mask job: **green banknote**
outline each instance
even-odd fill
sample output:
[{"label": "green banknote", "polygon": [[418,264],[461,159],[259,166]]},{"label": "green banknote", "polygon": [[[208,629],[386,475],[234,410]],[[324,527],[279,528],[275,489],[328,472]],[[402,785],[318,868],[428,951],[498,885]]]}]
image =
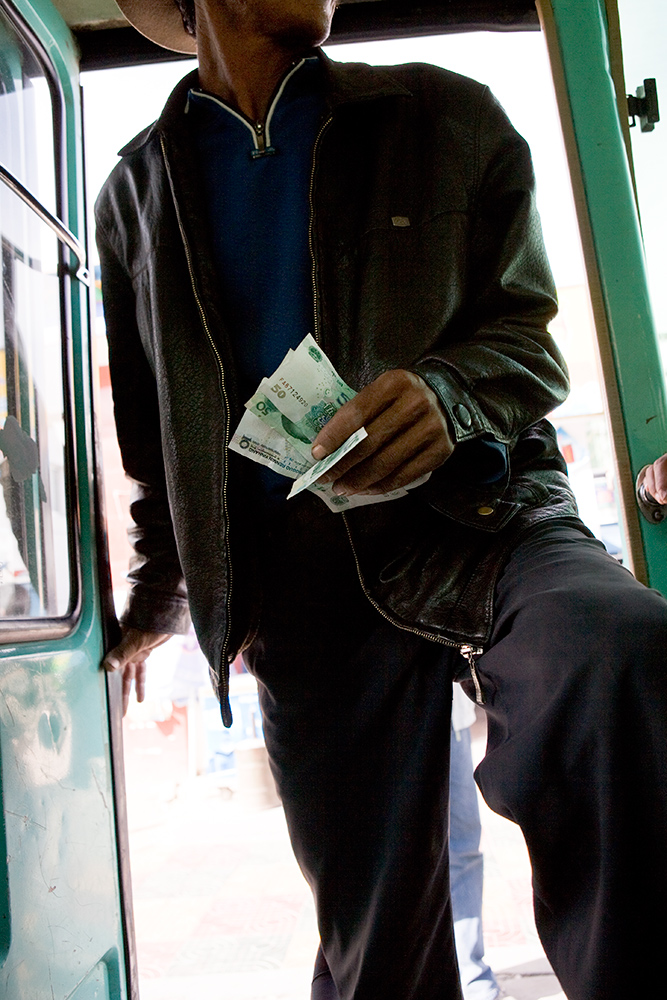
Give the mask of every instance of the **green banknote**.
[{"label": "green banknote", "polygon": [[307,471],[314,463],[312,457],[306,458],[281,434],[263,422],[251,412],[246,411],[229,444],[230,449],[289,478],[296,479]]},{"label": "green banknote", "polygon": [[294,483],[288,495],[288,499],[292,498],[303,490],[308,488],[363,440],[368,437],[366,430],[362,427],[349,436],[341,446],[328,456],[315,463],[312,467],[302,474]]},{"label": "green banknote", "polygon": [[[338,374],[327,357],[309,333],[292,353],[287,355],[273,374],[261,382],[259,389],[284,416],[301,430],[306,438],[315,429],[314,437],[331,415],[356,394]],[[324,408],[317,404],[328,403]]]},{"label": "green banknote", "polygon": [[296,422],[289,419],[265,393],[271,391],[267,380],[264,380],[255,394],[245,405],[247,410],[252,413],[265,424],[281,434],[294,445],[295,449],[310,458],[312,443],[319,432],[339,408],[334,401],[327,399],[319,400]]}]

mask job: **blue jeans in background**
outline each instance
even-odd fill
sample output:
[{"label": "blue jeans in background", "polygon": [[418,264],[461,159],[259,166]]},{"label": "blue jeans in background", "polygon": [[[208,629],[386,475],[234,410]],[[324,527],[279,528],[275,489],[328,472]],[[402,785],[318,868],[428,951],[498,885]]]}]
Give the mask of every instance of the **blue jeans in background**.
[{"label": "blue jeans in background", "polygon": [[476,786],[473,775],[470,728],[455,731],[452,727],[450,758],[450,835],[449,846],[451,891],[456,949],[460,972],[462,988],[465,1000],[496,1000],[501,991],[492,971],[483,959],[484,949],[482,925],[483,857],[479,849],[481,828]]}]

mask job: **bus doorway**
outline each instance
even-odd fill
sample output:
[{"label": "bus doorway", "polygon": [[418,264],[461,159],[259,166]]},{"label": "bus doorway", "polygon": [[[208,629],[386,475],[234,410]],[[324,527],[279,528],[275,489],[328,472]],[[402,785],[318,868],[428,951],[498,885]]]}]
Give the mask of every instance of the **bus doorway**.
[{"label": "bus doorway", "polygon": [[[113,627],[103,536],[94,495],[95,451],[91,418],[93,382],[105,393],[103,342],[88,326],[87,289],[95,284],[94,260],[86,260],[78,58],[133,62],[156,56],[117,19],[114,5],[95,7],[96,32],[81,29],[81,8],[64,0],[0,0],[0,115],[3,280],[1,357],[4,395],[0,422],[4,511],[1,519],[0,786],[5,811],[0,844],[0,991],[10,1000],[49,996],[63,1000],[136,997],[138,992],[126,851],[117,694],[97,668]],[[479,27],[479,4],[457,3],[456,34],[427,37],[425,31],[452,31],[451,4],[400,5],[361,1],[342,7],[339,38],[425,35],[404,51],[331,47],[331,56],[382,62],[427,59],[490,82],[536,156],[543,221],[560,290],[561,313],[552,330],[570,360],[576,386],[570,401],[553,415],[584,518],[614,555],[663,591],[665,526],[641,526],[633,509],[632,480],[639,466],[665,449],[665,406],[621,123],[608,66],[608,19],[615,5],[601,0],[540,2],[549,55],[545,53],[532,3],[503,4],[504,27],[532,29],[501,35],[460,29]],[[166,877],[137,879],[137,914],[144,903],[148,926],[184,920],[200,948],[185,955],[180,934],[160,941],[155,965],[147,962],[144,993],[167,997],[180,986],[152,973],[175,964],[179,976],[202,969],[204,953],[230,974],[230,943],[201,945],[200,909],[178,902]],[[154,790],[156,753],[141,738],[152,726],[166,746],[180,749],[169,780],[185,759],[183,785],[207,767],[206,742],[166,709],[161,717],[139,721],[138,755]],[[552,995],[558,987],[540,978],[528,951],[493,956],[499,971],[520,970],[506,986],[519,1000]],[[487,934],[499,950],[507,946],[501,917],[519,912],[520,946],[535,944],[525,919],[529,874],[523,866],[516,908],[488,907]],[[287,900],[288,917],[303,933],[299,965],[305,970],[313,941],[313,911]],[[183,887],[215,888],[208,866],[186,865],[179,877]],[[174,813],[201,835],[204,814],[176,796]],[[107,497],[108,516],[123,522],[124,484],[118,479]],[[288,954],[283,945],[242,953],[277,966]],[[487,835],[487,852],[506,873],[509,853],[494,853],[494,835],[505,844],[504,827]],[[255,822],[237,825],[260,859],[263,850]],[[231,788],[215,799],[215,824],[228,813]],[[151,803],[135,790],[144,835]],[[158,860],[144,836],[143,875]],[[239,907],[239,921],[256,929],[255,909]],[[606,391],[598,374],[597,338],[602,336]],[[289,897],[296,882],[275,880],[276,896]],[[285,916],[264,907],[272,935]],[[267,1000],[272,986],[245,987],[234,985]],[[550,68],[557,78],[558,112],[548,83]],[[221,919],[208,924],[225,939],[230,926]],[[126,111],[137,103],[139,86],[122,103]],[[568,244],[550,227],[553,221],[569,232]],[[510,85],[507,73],[516,65],[521,81]],[[131,127],[114,149],[154,115]],[[621,25],[635,14],[621,5]],[[566,132],[567,155],[561,150],[561,122]],[[103,133],[110,121],[94,110]],[[539,152],[544,128],[549,153]],[[77,33],[75,42],[56,6]],[[646,220],[652,211],[650,201],[641,207]],[[267,808],[268,826],[279,811]],[[198,856],[186,847],[180,860]],[[254,712],[246,716],[251,735]]]},{"label": "bus doorway", "polygon": [[[130,842],[136,843],[133,881],[142,995],[148,998],[202,992],[212,980],[220,991],[247,989],[249,996],[280,995],[281,988],[293,1000],[306,992],[316,934],[312,905],[298,875],[284,873],[241,888],[249,838],[233,847],[240,861],[230,885],[225,866],[208,867],[211,854],[222,855],[228,833],[250,814],[241,804],[235,768],[216,770],[213,733],[202,740],[213,756],[188,758],[188,735],[197,727],[192,711],[163,681],[174,675],[184,654],[179,640],[149,660],[148,706],[131,705],[126,727],[126,770],[130,801]],[[531,147],[537,172],[539,205],[560,298],[560,312],[551,329],[567,359],[574,385],[569,400],[552,415],[584,519],[617,559],[627,561],[627,548],[619,506],[614,454],[608,428],[585,265],[544,36],[536,31],[511,33],[479,32],[328,46],[330,58],[384,64],[415,61],[432,62],[488,82]],[[487,954],[508,991],[530,999],[558,994],[537,938],[530,910],[530,870],[520,836],[510,825],[485,810],[485,838],[487,860],[485,927]],[[191,67],[182,61],[153,67],[87,73],[83,75],[90,196],[94,195],[115,162],[115,151],[159,112],[171,88]],[[127,555],[125,541],[127,489],[114,456],[113,431],[105,415],[106,484],[112,560],[120,606]],[[250,843],[261,846],[257,869],[266,873],[282,852],[284,832],[276,815],[257,811]],[[152,809],[164,819],[164,837],[172,846],[173,879],[168,878]],[[102,325],[97,350],[104,408],[109,406]],[[180,741],[180,778],[158,768]],[[175,911],[190,914],[181,940],[174,940]],[[188,822],[196,835],[189,848],[179,838]],[[483,751],[483,725],[480,719],[475,750]],[[143,95],[150,106],[143,110],[137,95]],[[276,841],[263,837],[273,827]],[[190,795],[191,819],[185,820]],[[239,913],[237,925],[228,914]],[[533,83],[527,94],[526,75]],[[148,762],[156,766],[149,778]]]}]

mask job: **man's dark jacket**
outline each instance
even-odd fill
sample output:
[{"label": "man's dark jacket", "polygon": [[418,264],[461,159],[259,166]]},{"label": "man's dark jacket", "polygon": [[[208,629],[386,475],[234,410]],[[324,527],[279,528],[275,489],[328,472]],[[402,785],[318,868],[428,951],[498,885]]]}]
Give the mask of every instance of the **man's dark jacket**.
[{"label": "man's dark jacket", "polygon": [[[551,426],[541,418],[566,397],[565,364],[545,327],[556,312],[555,292],[543,248],[528,149],[485,86],[424,64],[377,69],[360,64],[335,64],[324,58],[327,108],[313,156],[311,237],[315,335],[345,380],[359,390],[387,369],[406,368],[422,376],[439,397],[457,437],[454,454],[425,485],[399,500],[328,516],[345,519],[363,588],[371,601],[397,624],[446,643],[482,648],[490,637],[495,580],[518,535],[546,517],[574,517],[576,510]],[[123,621],[146,630],[178,632],[187,626],[188,602],[199,640],[212,666],[227,723],[227,663],[248,642],[260,611],[263,579],[280,579],[279,553],[256,552],[261,533],[245,475],[247,461],[227,451],[227,442],[243,412],[211,252],[186,107],[193,74],[175,88],[160,119],[128,145],[99,197],[96,212],[117,429],[126,472],[133,481],[131,595]],[[490,435],[509,446],[509,473],[491,486],[481,486],[479,438]]]}]

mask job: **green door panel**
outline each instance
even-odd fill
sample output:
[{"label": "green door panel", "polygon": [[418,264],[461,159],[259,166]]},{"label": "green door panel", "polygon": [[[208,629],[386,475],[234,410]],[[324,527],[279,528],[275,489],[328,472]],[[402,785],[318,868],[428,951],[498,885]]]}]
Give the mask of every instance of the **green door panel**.
[{"label": "green door panel", "polygon": [[[104,679],[85,648],[90,637],[85,635],[82,648],[5,658],[0,665],[0,747],[5,824],[9,918],[3,913],[9,947],[0,971],[0,995],[9,1000],[37,1000],[46,996],[68,998],[75,989],[83,989],[82,996],[120,997],[118,955],[123,953],[115,844],[113,799],[105,721],[106,705]],[[103,980],[105,992],[95,993],[92,985]]]},{"label": "green door panel", "polygon": [[[9,903],[9,876],[6,841],[5,816],[3,811],[0,821],[0,966],[4,964],[10,947],[11,937],[11,919]],[[2,784],[2,772],[0,766],[0,801],[4,802],[4,796]]]},{"label": "green door panel", "polygon": [[599,341],[632,559],[637,576],[667,594],[667,522],[653,526],[639,517],[634,500],[634,478],[640,469],[667,450],[667,405],[652,311],[647,285],[643,248],[633,187],[612,75],[605,5],[599,0],[537,0],[547,40],[571,168]]}]

